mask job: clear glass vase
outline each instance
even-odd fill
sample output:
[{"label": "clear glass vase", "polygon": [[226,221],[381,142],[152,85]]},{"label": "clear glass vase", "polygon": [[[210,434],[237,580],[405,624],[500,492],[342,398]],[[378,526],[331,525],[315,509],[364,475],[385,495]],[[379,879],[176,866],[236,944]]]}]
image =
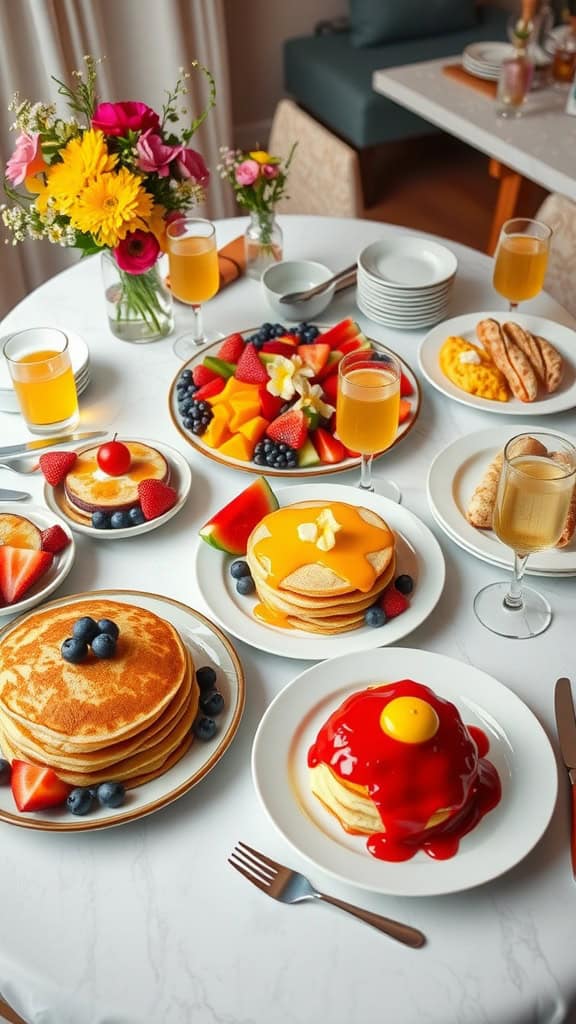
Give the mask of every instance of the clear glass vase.
[{"label": "clear glass vase", "polygon": [[263,272],[270,264],[280,261],[283,257],[283,236],[282,231],[276,219],[274,211],[263,212],[251,212],[249,224],[244,235],[245,247],[246,271],[248,276],[259,280]]},{"label": "clear glass vase", "polygon": [[164,282],[158,262],[150,269],[140,274],[130,274],[120,269],[112,253],[106,250],[102,255],[102,270],[108,319],[111,331],[117,338],[135,343],[145,343],[160,339],[170,334],[174,327],[174,323],[171,294]]}]

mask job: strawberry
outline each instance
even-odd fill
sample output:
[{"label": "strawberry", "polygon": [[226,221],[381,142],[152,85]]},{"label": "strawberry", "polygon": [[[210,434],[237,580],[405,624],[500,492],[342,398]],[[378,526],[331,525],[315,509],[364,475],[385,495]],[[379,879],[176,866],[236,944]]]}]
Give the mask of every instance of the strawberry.
[{"label": "strawberry", "polygon": [[3,544],[0,548],[0,596],[7,605],[13,604],[21,599],[28,589],[45,573],[52,563],[54,557],[52,552],[18,548]]},{"label": "strawberry", "polygon": [[325,396],[331,404],[335,404],[337,399],[338,383],[338,377],[336,374],[332,374],[324,379],[322,386]]},{"label": "strawberry", "polygon": [[273,395],[268,391],[264,385],[259,388],[259,395],[261,406],[261,415],[269,421],[276,419],[280,415],[280,411],[285,401],[279,396]]},{"label": "strawberry", "polygon": [[297,450],[302,447],[306,439],[308,432],[308,420],[302,410],[294,410],[292,409],[281,415],[270,424],[266,431],[266,435],[278,443],[284,443]]},{"label": "strawberry", "polygon": [[231,363],[237,363],[244,350],[245,344],[242,334],[235,333],[228,336],[218,350],[218,358]]},{"label": "strawberry", "polygon": [[401,371],[400,384],[400,393],[401,397],[407,397],[413,394],[414,389],[408,377]]},{"label": "strawberry", "polygon": [[411,402],[404,398],[401,398],[399,408],[399,424],[401,424],[408,419],[411,413]]},{"label": "strawberry", "polygon": [[406,597],[393,586],[386,589],[380,600],[380,605],[388,619],[394,618],[401,614],[409,608],[409,603]]},{"label": "strawberry", "polygon": [[262,352],[264,352],[286,356],[284,357],[289,358],[294,354],[294,346],[284,341],[277,339],[276,339],[265,342],[262,346]]},{"label": "strawberry", "polygon": [[323,428],[318,427],[312,436],[313,444],[322,463],[334,464],[339,462],[346,458],[346,450],[343,444],[335,437]]},{"label": "strawberry", "polygon": [[42,550],[53,553],[57,553],[64,549],[70,543],[70,539],[61,526],[56,524],[41,532],[42,544]]},{"label": "strawberry", "polygon": [[146,520],[150,520],[159,517],[173,507],[176,503],[178,496],[177,491],[172,487],[154,479],[146,479],[139,482],[138,487],[138,492],[141,508]]},{"label": "strawberry", "polygon": [[258,355],[257,348],[251,343],[247,343],[238,361],[235,374],[236,380],[246,383],[261,384],[265,384],[268,380],[268,374]]},{"label": "strawberry", "polygon": [[219,374],[205,366],[201,364],[196,366],[195,366],[192,372],[192,377],[195,385],[196,385],[200,388],[214,380],[220,378]]},{"label": "strawberry", "polygon": [[77,460],[77,454],[73,451],[55,451],[42,454],[39,459],[39,466],[47,482],[52,486],[56,486],[63,481],[66,476]]},{"label": "strawberry", "polygon": [[225,378],[215,375],[214,378],[201,387],[194,394],[193,399],[197,401],[203,401],[219,393],[224,389],[226,382]]},{"label": "strawberry", "polygon": [[63,804],[71,791],[72,787],[61,780],[51,768],[15,759],[12,763],[11,780],[11,787],[14,800],[19,811],[36,811]]}]

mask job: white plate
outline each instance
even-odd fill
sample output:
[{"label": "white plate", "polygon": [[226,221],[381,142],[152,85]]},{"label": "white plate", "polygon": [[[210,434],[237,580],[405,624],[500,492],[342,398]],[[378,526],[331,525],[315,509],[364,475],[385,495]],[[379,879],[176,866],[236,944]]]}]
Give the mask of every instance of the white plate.
[{"label": "white plate", "polygon": [[489,65],[493,67],[499,67],[504,59],[513,53],[513,49],[510,43],[506,43],[497,41],[475,42],[467,45],[462,53],[472,60],[485,65]]},{"label": "white plate", "polygon": [[251,612],[258,598],[239,596],[235,588],[235,581],[229,576],[229,567],[234,558],[216,550],[199,539],[195,559],[195,574],[200,592],[211,614],[230,633],[254,647],[282,657],[317,660],[341,654],[395,643],[420,625],[433,610],[443,590],[445,574],[444,558],[440,546],[431,532],[411,511],[374,493],[363,492],[352,486],[325,483],[294,486],[276,491],[280,506],[309,500],[339,501],[366,507],[377,512],[398,535],[398,556],[396,574],[408,573],[413,576],[415,583],[408,610],[379,628],[365,626],[335,636],[321,636],[300,631],[269,626],[257,620]]},{"label": "white plate", "polygon": [[359,293],[366,302],[385,312],[406,312],[414,314],[425,313],[446,305],[449,293],[449,288],[445,292],[430,300],[424,300],[414,299],[408,300],[385,297],[372,290],[359,281],[358,286]]},{"label": "white plate", "polygon": [[[179,451],[161,442],[144,438],[127,438],[131,440],[146,443],[160,452],[168,461],[170,468],[170,485],[174,487],[179,495],[175,505],[161,516],[134,527],[101,530],[95,528],[80,518],[76,519],[74,511],[66,500],[62,484],[54,487],[46,483],[44,487],[44,496],[46,503],[51,510],[66,520],[70,527],[77,532],[97,539],[116,540],[134,537],[161,527],[180,511],[187,500],[191,487],[192,477],[189,464]],[[77,449],[78,453],[95,445],[91,443]]]},{"label": "white plate", "polygon": [[357,296],[357,305],[361,312],[374,322],[401,330],[415,330],[429,326],[443,319],[446,311],[446,307],[440,309],[437,313],[429,314],[422,318],[416,318],[409,314],[402,315],[397,317],[376,311],[366,305],[360,296]]},{"label": "white plate", "polygon": [[400,288],[391,286],[381,281],[376,281],[373,277],[369,276],[358,265],[357,276],[358,283],[375,294],[390,300],[414,303],[430,300],[447,293],[451,287],[455,278],[454,274],[440,283],[430,287],[415,289]]},{"label": "white plate", "polygon": [[[311,667],[280,692],[264,714],[255,737],[252,755],[252,772],[256,790],[271,821],[294,848],[314,864],[343,881],[376,892],[399,896],[432,896],[465,890],[482,884],[508,871],[527,855],[546,830],[556,803],[557,771],[555,757],[542,727],[527,706],[506,686],[472,666],[438,654],[407,648],[386,648],[337,658]],[[439,696],[455,703],[466,724],[480,726],[490,741],[488,757],[497,768],[502,785],[502,800],[461,842],[458,854],[447,861],[434,861],[421,851],[405,863],[390,863],[375,859],[366,850],[366,837],[348,835],[310,792],[306,762],[308,749],[327,718],[348,696],[373,682],[410,678],[430,686]]]},{"label": "white plate", "polygon": [[[568,327],[538,316],[500,311],[471,313],[453,318],[436,325],[421,342],[418,355],[420,369],[432,385],[444,395],[462,404],[501,415],[523,415],[538,416],[561,412],[573,408],[576,404],[576,332]],[[551,395],[542,394],[532,403],[525,403],[511,396],[506,403],[474,396],[457,387],[441,371],[439,361],[440,350],[446,338],[451,335],[460,336],[475,344],[479,344],[476,334],[476,326],[481,320],[491,318],[501,323],[512,321],[527,328],[530,332],[545,337],[558,350],[565,360],[564,374],[559,389]]]},{"label": "white plate", "polygon": [[70,542],[62,551],[54,555],[52,564],[43,576],[32,586],[23,599],[9,606],[0,605],[0,619],[10,615],[20,614],[42,602],[58,588],[71,570],[75,557],[75,544],[71,531],[60,515],[55,515],[43,508],[32,505],[17,503],[1,502],[0,507],[0,513],[8,513],[20,515],[34,523],[42,531],[54,525],[60,525],[69,538]]},{"label": "white plate", "polygon": [[[465,512],[472,494],[492,459],[515,434],[535,431],[534,425],[520,426],[514,424],[514,428],[498,427],[465,435],[446,446],[435,458],[430,467],[427,484],[428,501],[436,521],[454,541],[470,553],[494,565],[511,569],[514,555],[497,537],[493,531],[476,529],[466,520]],[[528,559],[526,572],[537,575],[558,576],[576,576],[576,535],[565,548],[533,553]],[[555,429],[556,434],[575,445],[576,439]]]},{"label": "white plate", "polygon": [[457,259],[449,249],[437,243],[424,238],[412,236],[410,237],[377,241],[366,247],[359,255],[357,264],[377,283],[383,283],[387,286],[419,290],[432,286],[438,285],[454,275],[457,267]]},{"label": "white plate", "polygon": [[[129,791],[124,805],[116,809],[97,807],[85,817],[75,816],[62,807],[34,813],[21,813],[16,811],[9,786],[0,786],[0,820],[16,825],[46,831],[73,832],[100,829],[123,824],[151,813],[172,802],[192,788],[215,766],[231,743],[240,723],[245,701],[245,684],[242,666],[230,641],[210,620],[188,606],[164,596],[129,590],[102,590],[84,594],[78,594],[57,600],[45,607],[57,607],[92,597],[136,604],[166,619],[177,629],[182,639],[191,651],[197,668],[210,664],[217,672],[217,685],[225,700],[224,710],[217,718],[218,730],[213,740],[207,742],[195,741],[186,755],[166,773],[146,784]],[[16,624],[11,622],[0,634],[0,638]]]}]

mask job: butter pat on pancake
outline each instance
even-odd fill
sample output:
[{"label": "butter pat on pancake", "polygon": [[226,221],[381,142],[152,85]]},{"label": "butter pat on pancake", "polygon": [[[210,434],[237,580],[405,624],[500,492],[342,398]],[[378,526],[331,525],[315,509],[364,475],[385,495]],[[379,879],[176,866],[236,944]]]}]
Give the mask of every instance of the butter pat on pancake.
[{"label": "butter pat on pancake", "polygon": [[444,342],[440,350],[439,357],[440,368],[453,384],[470,394],[486,399],[504,402],[508,401],[510,392],[504,375],[496,366],[488,354],[479,346],[473,344],[458,336],[449,336]]}]

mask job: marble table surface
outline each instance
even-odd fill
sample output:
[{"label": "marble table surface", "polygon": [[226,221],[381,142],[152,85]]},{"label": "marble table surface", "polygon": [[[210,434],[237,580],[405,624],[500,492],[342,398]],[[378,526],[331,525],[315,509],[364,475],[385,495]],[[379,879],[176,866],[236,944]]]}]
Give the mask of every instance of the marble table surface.
[{"label": "marble table surface", "polygon": [[[555,1024],[571,1020],[576,1006],[576,888],[569,868],[568,784],[558,756],[560,796],[550,826],[534,850],[510,872],[480,888],[435,898],[402,898],[374,894],[340,882],[304,860],[276,830],[262,810],[250,779],[250,750],[256,727],[270,700],[310,663],[270,655],[234,640],[247,678],[247,705],[240,729],[225,756],[197,787],[164,810],[120,828],[81,834],[42,833],[1,824],[0,928],[0,992],[30,1024],[233,1024],[360,1024],[381,1019],[410,1024]],[[82,334],[90,349],[93,380],[81,400],[82,427],[103,424],[122,435],[137,432],[176,446],[189,461],[194,476],[191,497],[180,514],[154,533],[115,544],[77,535],[77,561],[58,594],[121,586],[167,594],[205,612],[192,569],[198,526],[253,479],[203,458],[176,432],[167,411],[168,387],[179,366],[169,339],[143,346],[120,342],[108,331],[98,261],[87,260],[47,282],[16,307],[1,324],[1,332],[38,324],[61,325]],[[423,382],[422,414],[408,438],[377,463],[375,475],[389,475],[401,485],[404,503],[437,535],[447,564],[446,586],[436,610],[400,645],[442,653],[486,671],[518,695],[536,715],[557,751],[553,714],[553,688],[556,677],[574,672],[575,580],[538,578],[555,611],[552,626],[543,636],[520,643],[490,635],[475,619],[471,605],[476,590],[503,574],[455,546],[434,523],[425,494],[426,474],[435,454],[457,436],[503,423],[501,418],[450,401]],[[421,951],[410,950],[332,908],[311,903],[287,908],[265,897],[230,868],[226,859],[238,838],[303,871],[323,890],[422,928],[429,940]],[[352,262],[363,247],[378,238],[402,236],[405,230],[367,221],[284,216],[285,256],[318,259],[336,271]],[[504,308],[491,286],[491,261],[482,254],[448,242],[459,263],[449,314]],[[205,307],[206,325],[227,333],[271,318],[259,284],[245,278],[224,291]],[[329,323],[352,314],[365,330],[397,350],[415,368],[421,332],[395,332],[370,323],[357,311],[352,289],[338,295],[322,318]],[[524,308],[574,327],[571,317],[543,294]],[[4,445],[27,437],[19,415],[0,413],[0,438]],[[42,480],[2,469],[0,483],[6,487],[28,487],[41,502]],[[245,218],[218,222],[217,239],[222,245],[244,231]],[[545,418],[546,427],[576,433],[574,411]],[[189,312],[178,304],[176,335],[189,325]],[[330,482],[356,483],[355,472],[330,476]]]}]

